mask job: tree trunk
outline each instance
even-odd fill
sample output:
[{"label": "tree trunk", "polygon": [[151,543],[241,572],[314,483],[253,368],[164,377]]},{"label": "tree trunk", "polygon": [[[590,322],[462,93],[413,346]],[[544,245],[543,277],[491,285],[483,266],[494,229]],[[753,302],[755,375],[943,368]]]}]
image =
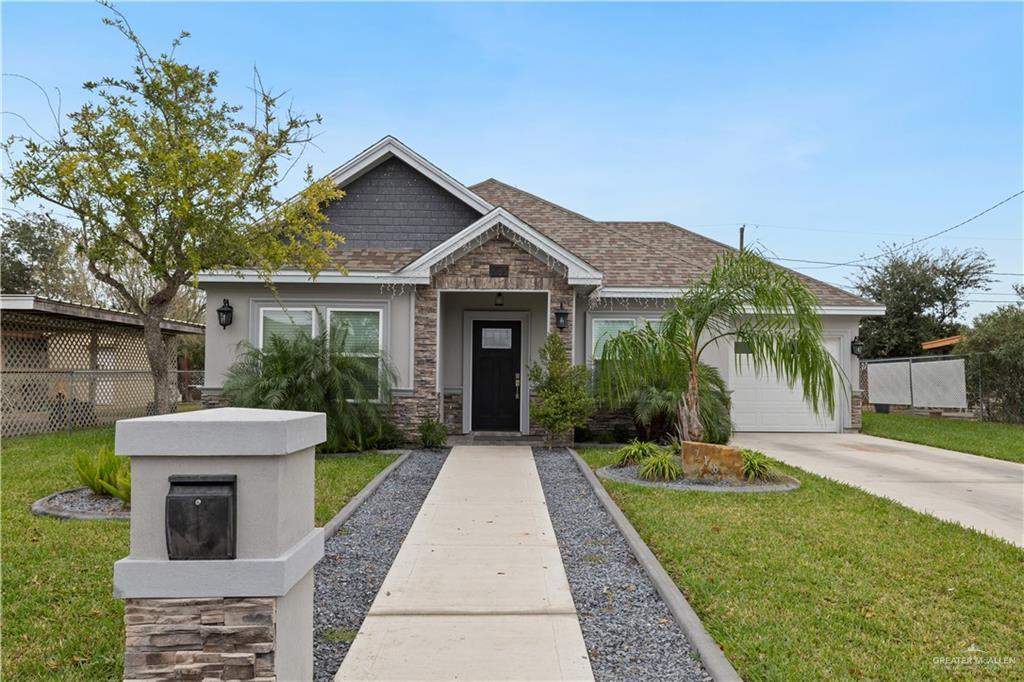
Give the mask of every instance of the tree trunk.
[{"label": "tree trunk", "polygon": [[680,439],[700,442],[703,437],[703,431],[699,416],[698,374],[695,367],[690,374],[687,390],[677,408],[677,414],[679,426]]},{"label": "tree trunk", "polygon": [[172,336],[164,337],[159,326],[163,316],[162,312],[149,311],[143,318],[144,324],[144,340],[147,357],[154,382],[153,414],[166,414],[172,411],[176,402],[176,375],[171,370],[171,364],[176,358],[176,343]]}]

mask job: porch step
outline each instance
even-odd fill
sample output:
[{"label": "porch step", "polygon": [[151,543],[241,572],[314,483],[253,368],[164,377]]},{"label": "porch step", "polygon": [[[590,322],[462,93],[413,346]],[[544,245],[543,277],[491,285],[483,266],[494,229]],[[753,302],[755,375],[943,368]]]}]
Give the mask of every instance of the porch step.
[{"label": "porch step", "polygon": [[540,446],[544,444],[543,438],[539,436],[525,435],[518,432],[498,432],[486,431],[484,432],[473,432],[466,434],[452,435],[448,437],[448,446],[469,445],[506,445],[510,444],[528,446]]}]

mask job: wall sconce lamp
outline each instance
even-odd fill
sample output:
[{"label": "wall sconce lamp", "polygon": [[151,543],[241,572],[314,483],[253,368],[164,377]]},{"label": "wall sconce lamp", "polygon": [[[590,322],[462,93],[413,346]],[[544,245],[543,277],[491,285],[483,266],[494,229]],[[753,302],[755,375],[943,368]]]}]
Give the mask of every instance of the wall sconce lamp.
[{"label": "wall sconce lamp", "polygon": [[228,299],[223,299],[223,305],[216,310],[219,324],[224,328],[231,325],[233,320],[233,308],[230,304]]},{"label": "wall sconce lamp", "polygon": [[564,309],[564,304],[560,304],[559,309],[554,314],[556,327],[560,330],[566,329],[569,312]]},{"label": "wall sconce lamp", "polygon": [[503,294],[500,292],[498,292],[495,297],[494,304],[495,307],[503,307],[504,303]]},{"label": "wall sconce lamp", "polygon": [[855,356],[859,358],[862,354],[864,349],[864,344],[862,340],[857,335],[851,342],[851,353]]}]

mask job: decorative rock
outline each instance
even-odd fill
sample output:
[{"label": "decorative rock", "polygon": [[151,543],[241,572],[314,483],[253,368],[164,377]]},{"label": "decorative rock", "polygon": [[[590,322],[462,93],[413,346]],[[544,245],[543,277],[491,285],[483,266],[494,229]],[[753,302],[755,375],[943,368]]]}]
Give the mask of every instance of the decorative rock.
[{"label": "decorative rock", "polygon": [[684,441],[682,451],[682,460],[684,477],[688,479],[721,480],[743,481],[743,461],[741,450],[736,447],[689,441]]}]

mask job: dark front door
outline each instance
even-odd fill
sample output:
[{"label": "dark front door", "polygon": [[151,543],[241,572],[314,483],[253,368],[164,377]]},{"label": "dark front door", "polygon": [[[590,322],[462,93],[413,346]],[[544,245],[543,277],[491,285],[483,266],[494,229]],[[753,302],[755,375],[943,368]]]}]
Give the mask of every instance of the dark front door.
[{"label": "dark front door", "polygon": [[520,431],[520,402],[521,380],[520,371],[521,323],[517,321],[474,321],[472,333],[472,430]]}]

